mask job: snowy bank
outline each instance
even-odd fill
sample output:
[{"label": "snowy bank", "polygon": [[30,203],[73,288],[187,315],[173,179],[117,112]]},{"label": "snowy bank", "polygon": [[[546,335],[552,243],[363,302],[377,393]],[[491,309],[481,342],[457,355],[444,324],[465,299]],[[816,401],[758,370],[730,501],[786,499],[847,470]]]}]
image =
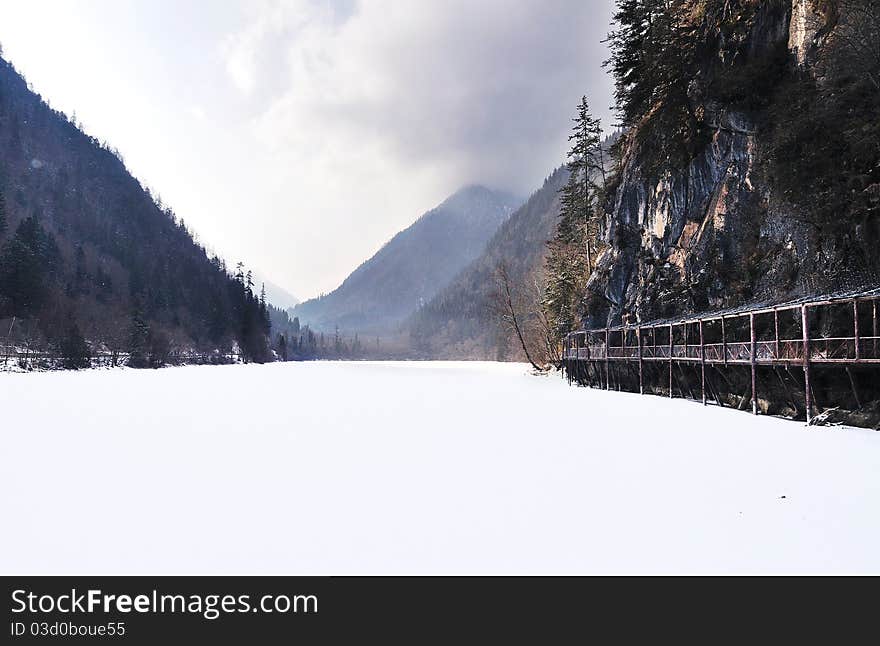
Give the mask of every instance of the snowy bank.
[{"label": "snowy bank", "polygon": [[853,429],[809,428],[802,424],[662,398],[568,387],[560,377],[531,377],[524,365],[481,363],[292,363],[284,364],[0,375],[0,513],[5,520],[0,539],[0,573],[393,573],[880,572],[880,433]]}]

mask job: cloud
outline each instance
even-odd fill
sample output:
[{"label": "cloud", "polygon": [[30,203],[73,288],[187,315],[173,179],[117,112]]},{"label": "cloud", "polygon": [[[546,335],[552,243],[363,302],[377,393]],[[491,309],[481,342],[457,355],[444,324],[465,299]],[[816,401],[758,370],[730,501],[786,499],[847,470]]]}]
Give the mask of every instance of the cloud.
[{"label": "cloud", "polygon": [[580,94],[592,95],[598,113],[606,118],[610,87],[599,66],[605,53],[599,42],[607,29],[610,11],[608,2],[509,0],[399,2],[392,0],[365,1],[341,13],[338,5],[297,0],[260,3],[245,26],[226,41],[226,67],[232,81],[247,96],[259,95],[260,107],[251,124],[262,143],[291,164],[303,159],[344,174],[348,165],[376,164],[405,172],[434,172],[455,183],[479,181],[527,192],[562,158],[570,116]]},{"label": "cloud", "polygon": [[216,210],[248,214],[248,226],[240,226],[236,240],[244,250],[259,250],[261,266],[304,296],[330,289],[395,233],[464,184],[481,183],[527,195],[564,159],[573,109],[584,93],[607,123],[612,85],[600,65],[607,54],[601,42],[610,22],[611,0],[588,2],[581,0],[421,0],[412,3],[395,0],[263,0],[243,5],[234,30],[217,41],[227,85],[238,100],[227,102],[227,113],[236,116],[223,133],[226,186],[236,188]]},{"label": "cloud", "polygon": [[332,288],[390,237],[462,185],[478,182],[527,194],[564,158],[571,115],[580,96],[587,93],[598,110],[611,104],[611,83],[600,67],[612,0],[247,0],[154,0],[148,4],[102,0],[77,2],[0,2],[0,35],[9,55],[53,106],[79,115],[93,135],[121,149],[132,172],[162,195],[181,217],[232,264],[240,259],[303,298]]}]

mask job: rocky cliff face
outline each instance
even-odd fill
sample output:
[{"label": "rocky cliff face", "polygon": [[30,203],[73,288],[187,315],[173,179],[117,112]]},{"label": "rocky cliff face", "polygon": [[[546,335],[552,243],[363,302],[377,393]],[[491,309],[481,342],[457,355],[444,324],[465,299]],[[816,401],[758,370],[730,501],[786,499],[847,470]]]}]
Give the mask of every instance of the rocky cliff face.
[{"label": "rocky cliff face", "polygon": [[[754,300],[780,300],[797,294],[834,289],[842,282],[861,282],[864,277],[846,275],[846,262],[797,209],[779,198],[761,170],[763,111],[729,105],[714,98],[703,78],[691,82],[692,105],[708,130],[707,144],[684,166],[660,173],[650,171],[634,136],[624,148],[618,185],[608,199],[602,233],[607,247],[590,281],[585,321],[590,326],[641,321],[737,305]],[[789,54],[785,65],[808,68],[828,17],[823,17],[812,0],[794,0],[789,3],[766,2],[751,16],[747,39],[740,54],[760,62],[787,47]]]}]

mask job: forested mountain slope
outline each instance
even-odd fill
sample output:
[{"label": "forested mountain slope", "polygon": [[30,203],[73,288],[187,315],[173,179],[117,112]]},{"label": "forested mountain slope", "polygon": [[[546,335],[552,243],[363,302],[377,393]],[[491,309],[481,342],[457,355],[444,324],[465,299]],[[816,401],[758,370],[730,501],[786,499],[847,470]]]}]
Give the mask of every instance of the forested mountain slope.
[{"label": "forested mountain slope", "polygon": [[421,216],[414,224],[396,235],[378,252],[354,271],[338,288],[329,294],[297,305],[290,313],[303,323],[317,330],[332,331],[337,327],[343,331],[375,334],[394,333],[401,321],[429,300],[465,266],[479,255],[486,243],[521,201],[511,195],[479,186],[469,186],[458,191],[437,207]]},{"label": "forested mountain slope", "polygon": [[483,253],[460,273],[451,283],[407,321],[406,328],[411,344],[419,356],[427,357],[481,359],[521,359],[519,347],[500,326],[499,318],[493,307],[497,291],[496,271],[503,264],[520,292],[534,292],[535,300],[540,301],[540,282],[548,240],[553,236],[559,213],[559,191],[569,176],[564,168],[559,168],[550,175],[539,190],[503,224],[487,245]]},{"label": "forested mountain slope", "polygon": [[174,352],[220,354],[238,345],[247,358],[267,359],[268,316],[242,270],[232,277],[220,259],[208,257],[204,248],[195,243],[183,221],[161,205],[128,171],[118,154],[82,131],[64,115],[50,108],[5,59],[0,59],[0,327],[3,341],[11,328],[10,343],[76,355],[100,351],[131,353],[132,364],[159,365]]}]

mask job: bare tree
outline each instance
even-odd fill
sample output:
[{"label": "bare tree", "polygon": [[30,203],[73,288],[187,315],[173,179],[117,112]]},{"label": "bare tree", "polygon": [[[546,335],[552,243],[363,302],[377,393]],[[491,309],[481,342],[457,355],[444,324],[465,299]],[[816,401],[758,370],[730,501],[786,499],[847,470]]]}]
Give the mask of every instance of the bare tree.
[{"label": "bare tree", "polygon": [[528,313],[523,306],[522,299],[513,287],[509,271],[505,263],[501,261],[496,266],[496,292],[493,306],[503,324],[510,330],[514,332],[528,361],[536,371],[544,371],[544,369],[536,363],[526,341]]},{"label": "bare tree", "polygon": [[543,364],[551,364],[557,368],[561,366],[561,349],[546,310],[542,305],[542,300],[546,291],[546,277],[536,275],[529,282],[528,288],[529,292],[528,301],[534,304],[530,309],[534,314],[535,332],[544,353]]}]

